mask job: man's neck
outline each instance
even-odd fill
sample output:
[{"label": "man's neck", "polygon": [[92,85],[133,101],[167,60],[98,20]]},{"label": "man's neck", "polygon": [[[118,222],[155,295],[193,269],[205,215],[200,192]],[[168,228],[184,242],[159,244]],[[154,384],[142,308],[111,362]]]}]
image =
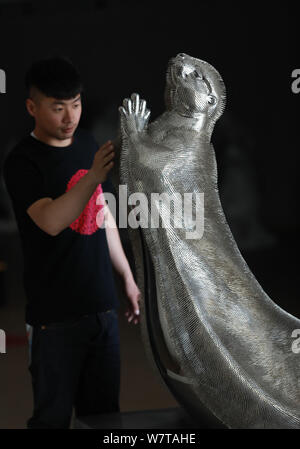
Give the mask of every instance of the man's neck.
[{"label": "man's neck", "polygon": [[71,145],[73,142],[74,137],[73,136],[69,138],[61,140],[48,135],[42,132],[39,128],[35,128],[33,131],[35,137],[42,142],[48,145],[58,147],[65,147]]}]

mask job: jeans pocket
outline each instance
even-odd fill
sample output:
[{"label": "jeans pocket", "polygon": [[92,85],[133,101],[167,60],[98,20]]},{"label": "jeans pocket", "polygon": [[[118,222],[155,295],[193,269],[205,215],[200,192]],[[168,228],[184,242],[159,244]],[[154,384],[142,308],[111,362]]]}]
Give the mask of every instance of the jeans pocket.
[{"label": "jeans pocket", "polygon": [[43,325],[40,325],[40,329],[43,330],[65,330],[70,329],[74,327],[81,322],[81,318],[77,318],[71,320],[60,322],[54,322]]}]

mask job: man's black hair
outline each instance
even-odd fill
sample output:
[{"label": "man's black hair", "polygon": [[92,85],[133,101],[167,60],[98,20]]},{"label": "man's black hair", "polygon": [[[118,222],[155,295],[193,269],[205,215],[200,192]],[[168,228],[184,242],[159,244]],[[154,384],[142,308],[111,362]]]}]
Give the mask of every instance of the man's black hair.
[{"label": "man's black hair", "polygon": [[40,60],[33,63],[25,75],[25,84],[28,96],[30,93],[30,88],[35,87],[46,96],[65,100],[73,98],[83,91],[83,85],[78,71],[71,61],[67,58],[59,56],[41,60]]}]

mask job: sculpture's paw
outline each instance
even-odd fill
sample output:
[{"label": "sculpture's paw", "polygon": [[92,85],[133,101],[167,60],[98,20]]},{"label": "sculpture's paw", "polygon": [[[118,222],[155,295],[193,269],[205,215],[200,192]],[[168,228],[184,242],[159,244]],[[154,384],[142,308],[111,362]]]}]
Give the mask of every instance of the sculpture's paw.
[{"label": "sculpture's paw", "polygon": [[121,126],[122,130],[125,134],[129,135],[133,133],[138,133],[144,131],[147,127],[150,114],[150,110],[146,109],[146,101],[142,99],[140,101],[139,95],[135,93],[131,94],[131,99],[126,98],[123,102],[123,106],[120,106],[119,108],[121,120]]}]

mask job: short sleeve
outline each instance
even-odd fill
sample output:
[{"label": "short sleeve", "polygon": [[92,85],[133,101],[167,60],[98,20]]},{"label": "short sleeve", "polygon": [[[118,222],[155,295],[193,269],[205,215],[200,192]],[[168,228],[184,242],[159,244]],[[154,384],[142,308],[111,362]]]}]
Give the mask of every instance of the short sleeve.
[{"label": "short sleeve", "polygon": [[6,187],[16,213],[21,212],[26,212],[29,206],[33,204],[36,201],[46,196],[44,193],[44,187],[43,178],[37,167],[27,158],[20,155],[13,155],[9,154],[4,163],[3,170],[4,179]]}]

